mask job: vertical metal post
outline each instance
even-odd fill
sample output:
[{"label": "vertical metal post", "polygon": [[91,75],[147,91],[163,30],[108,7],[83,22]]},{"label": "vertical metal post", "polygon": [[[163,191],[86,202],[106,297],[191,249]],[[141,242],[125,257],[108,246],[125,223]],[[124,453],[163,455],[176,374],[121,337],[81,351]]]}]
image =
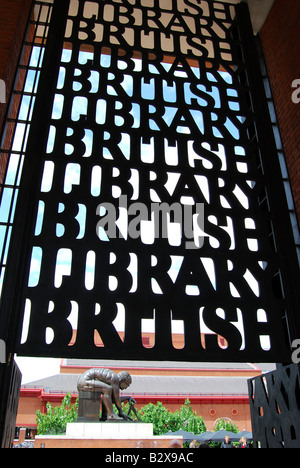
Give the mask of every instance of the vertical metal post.
[{"label": "vertical metal post", "polygon": [[[35,193],[38,188],[34,182],[36,178],[37,164],[41,142],[47,138],[45,125],[41,125],[41,120],[39,116],[50,110],[53,103],[53,91],[56,85],[58,73],[60,56],[63,45],[67,14],[69,7],[69,0],[55,0],[45,50],[45,57],[34,112],[25,162],[18,204],[15,217],[15,223],[12,235],[11,249],[9,255],[0,306],[0,337],[6,345],[6,364],[0,364],[0,444],[5,431],[6,419],[11,383],[12,372],[14,365],[13,356],[15,352],[18,329],[22,321],[18,301],[20,297],[19,290],[21,286],[21,279],[28,260],[28,237],[34,227],[32,207],[34,206]],[[57,70],[52,69],[56,66]]]},{"label": "vertical metal post", "polygon": [[45,56],[38,89],[32,122],[28,139],[28,144],[20,188],[19,198],[15,218],[15,226],[13,230],[11,244],[14,248],[10,250],[0,308],[0,328],[2,335],[4,330],[6,336],[0,336],[6,343],[8,353],[14,353],[16,334],[21,317],[16,317],[15,312],[20,310],[16,303],[21,294],[16,294],[22,284],[20,280],[23,276],[23,272],[26,267],[28,252],[28,237],[35,228],[33,207],[36,194],[39,188],[35,182],[39,168],[38,161],[40,152],[40,148],[47,137],[48,130],[40,116],[50,114],[53,103],[53,97],[58,75],[61,52],[63,45],[67,14],[69,6],[69,0],[55,0],[45,51]]},{"label": "vertical metal post", "polygon": [[244,55],[244,62],[247,68],[247,75],[253,99],[253,108],[257,124],[256,129],[261,151],[261,156],[267,190],[269,195],[268,201],[270,209],[276,246],[281,265],[280,274],[284,290],[285,302],[289,331],[291,341],[300,337],[300,316],[298,312],[300,301],[300,277],[296,249],[290,219],[286,196],[283,183],[278,183],[282,178],[279,159],[273,132],[261,71],[256,43],[253,33],[250,15],[248,6],[244,1],[236,6],[237,22]]},{"label": "vertical metal post", "polygon": [[[0,384],[3,380],[5,392],[1,394],[0,435],[0,448],[11,448],[14,437],[18,406],[22,375],[14,360],[12,358],[7,365],[0,368]],[[4,394],[5,407],[3,411],[2,397]]]}]

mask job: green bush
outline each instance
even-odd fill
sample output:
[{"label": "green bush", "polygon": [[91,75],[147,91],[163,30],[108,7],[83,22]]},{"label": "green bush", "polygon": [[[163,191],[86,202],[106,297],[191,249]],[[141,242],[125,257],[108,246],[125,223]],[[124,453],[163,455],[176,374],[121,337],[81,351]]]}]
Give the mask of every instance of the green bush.
[{"label": "green bush", "polygon": [[193,411],[189,400],[186,400],[185,404],[178,410],[173,413],[163,406],[162,402],[158,402],[157,405],[150,403],[144,407],[139,412],[139,419],[144,422],[153,424],[154,428],[154,435],[162,435],[170,431],[175,432],[181,429],[198,434],[206,431],[206,427],[203,418]]},{"label": "green bush", "polygon": [[216,432],[220,430],[224,430],[229,432],[238,433],[239,431],[238,427],[228,418],[221,418],[217,420],[214,426],[214,431]]},{"label": "green bush", "polygon": [[[202,417],[197,415],[197,411],[193,411],[190,401],[186,400],[179,410],[172,412],[166,408],[159,401],[156,405],[150,403],[142,408],[138,413],[138,417],[140,421],[153,424],[154,435],[162,435],[170,431],[175,432],[181,429],[195,434],[199,434],[206,431],[205,423]],[[54,435],[65,434],[67,423],[71,423],[76,421],[78,416],[78,397],[74,405],[71,402],[71,395],[69,392],[63,400],[61,406],[53,407],[48,401],[46,405],[46,413],[42,415],[41,411],[37,411],[37,431],[38,435]],[[216,423],[214,429],[216,431],[223,429],[227,431],[235,432],[239,432],[237,427],[232,421],[227,418],[221,418]],[[128,403],[124,405],[124,412],[127,413],[129,409]]]},{"label": "green bush", "polygon": [[45,415],[38,410],[36,413],[37,419],[37,435],[56,435],[65,433],[66,429],[67,423],[75,422],[78,416],[78,398],[75,403],[76,404],[71,405],[71,395],[72,394],[68,393],[63,400],[61,406],[54,407],[47,401],[46,407],[46,411]]}]

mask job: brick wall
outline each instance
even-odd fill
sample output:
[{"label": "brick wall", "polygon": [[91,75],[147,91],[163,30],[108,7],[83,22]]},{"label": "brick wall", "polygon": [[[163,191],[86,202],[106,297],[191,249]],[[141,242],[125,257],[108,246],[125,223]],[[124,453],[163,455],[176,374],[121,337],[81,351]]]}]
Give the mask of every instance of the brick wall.
[{"label": "brick wall", "polygon": [[[16,69],[21,50],[23,39],[25,32],[32,0],[1,0],[0,5],[0,78],[6,83],[7,98],[9,97],[14,81]],[[0,104],[0,129],[2,128],[4,116],[7,108],[5,104]]]},{"label": "brick wall", "polygon": [[[245,429],[251,431],[251,422],[250,409],[248,397],[244,396],[220,397],[222,396],[202,396],[197,397],[191,396],[189,398],[191,402],[193,411],[196,411],[198,415],[203,417],[208,431],[213,429],[214,422],[219,418],[228,417],[234,422],[241,431]],[[44,394],[42,389],[21,389],[16,426],[19,427],[30,427],[34,428],[36,425],[36,410],[45,411],[44,405],[48,399],[53,407],[60,406],[64,394],[59,394],[60,398],[55,394]],[[136,409],[139,410],[150,402],[156,405],[158,401],[162,402],[163,406],[172,412],[179,410],[189,396],[145,396],[133,395],[137,402]]]},{"label": "brick wall", "polygon": [[295,79],[300,79],[300,0],[275,0],[274,5],[266,22],[261,33],[262,43],[268,70],[276,108],[282,140],[287,162],[299,223],[300,225],[300,104],[294,104],[291,98],[293,91],[292,84]]}]

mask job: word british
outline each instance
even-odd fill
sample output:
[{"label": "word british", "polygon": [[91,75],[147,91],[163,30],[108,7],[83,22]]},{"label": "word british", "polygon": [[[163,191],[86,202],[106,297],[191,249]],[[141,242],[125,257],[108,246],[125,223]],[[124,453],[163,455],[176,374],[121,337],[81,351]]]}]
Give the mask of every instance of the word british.
[{"label": "word british", "polygon": [[[187,0],[175,0],[154,1],[150,8],[141,0],[124,0],[121,4],[118,0],[114,0],[108,3],[103,1],[95,4],[92,12],[82,3],[79,7],[83,20],[78,27],[78,39],[91,42],[101,42],[104,38],[108,38],[110,43],[117,44],[124,47],[135,46],[150,50],[160,50],[164,52],[174,52],[179,51],[184,54],[191,51],[195,57],[208,57],[211,53],[209,46],[213,43],[206,38],[215,32],[217,27],[223,37],[227,36],[232,16],[232,11],[229,5],[224,5],[221,19],[218,14],[214,15],[210,3],[206,1],[198,2]],[[221,57],[225,60],[231,58],[226,45],[218,44],[214,51],[215,55],[221,52]],[[209,21],[202,19],[210,14]],[[74,9],[74,14],[78,14]]]}]

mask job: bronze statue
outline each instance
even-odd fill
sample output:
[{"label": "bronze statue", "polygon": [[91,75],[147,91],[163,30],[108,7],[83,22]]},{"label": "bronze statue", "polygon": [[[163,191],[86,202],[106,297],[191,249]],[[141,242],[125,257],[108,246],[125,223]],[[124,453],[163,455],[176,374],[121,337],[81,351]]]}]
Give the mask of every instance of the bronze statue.
[{"label": "bronze statue", "polygon": [[[118,374],[108,369],[98,368],[94,368],[87,371],[79,378],[77,386],[79,391],[79,405],[80,403],[80,397],[82,393],[89,392],[93,394],[99,394],[99,401],[102,394],[102,421],[111,420],[115,421],[122,420],[132,420],[129,416],[124,413],[122,409],[122,402],[128,401],[131,409],[136,402],[132,397],[120,397],[120,390],[124,390],[128,388],[132,382],[132,378],[128,372],[123,371]],[[119,415],[115,414],[113,410],[113,404],[115,404],[118,410]]]}]

